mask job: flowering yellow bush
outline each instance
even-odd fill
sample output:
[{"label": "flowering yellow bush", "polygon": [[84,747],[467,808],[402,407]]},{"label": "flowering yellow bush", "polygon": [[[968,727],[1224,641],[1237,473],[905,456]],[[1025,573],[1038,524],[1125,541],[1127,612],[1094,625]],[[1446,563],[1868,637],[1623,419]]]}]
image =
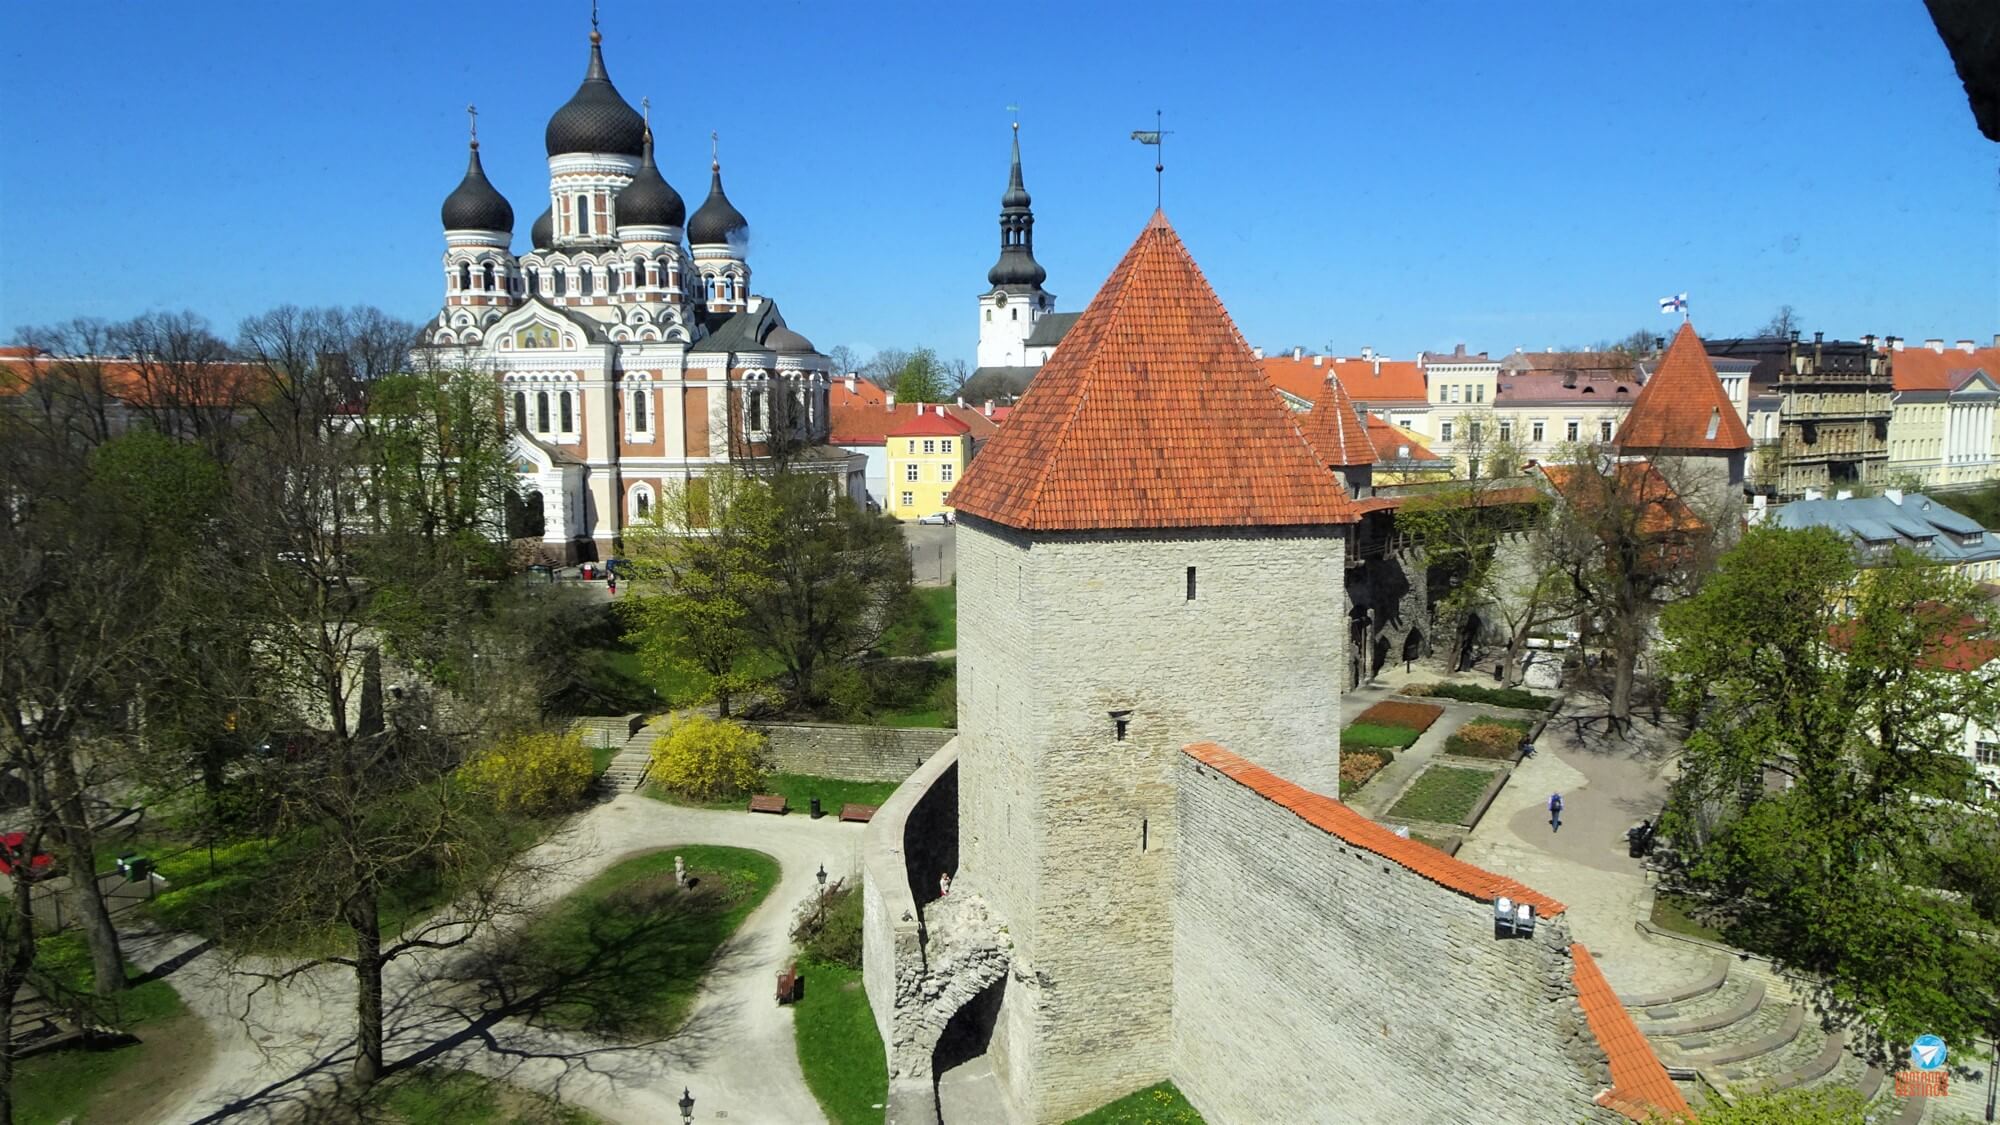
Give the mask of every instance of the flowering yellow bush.
[{"label": "flowering yellow bush", "polygon": [[650,778],[672,791],[695,800],[710,800],[752,791],[763,782],[764,737],[733,721],[696,714],[678,720],[652,744]]},{"label": "flowering yellow bush", "polygon": [[469,782],[490,795],[500,809],[537,815],[576,806],[592,784],[595,775],[592,754],[577,734],[536,733],[517,736],[498,743],[464,768]]}]

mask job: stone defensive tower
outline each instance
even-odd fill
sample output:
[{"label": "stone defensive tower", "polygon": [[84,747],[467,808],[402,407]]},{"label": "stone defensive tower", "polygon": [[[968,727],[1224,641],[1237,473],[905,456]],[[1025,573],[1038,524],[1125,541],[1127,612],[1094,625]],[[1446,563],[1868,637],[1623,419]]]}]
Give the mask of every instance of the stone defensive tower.
[{"label": "stone defensive tower", "polygon": [[980,895],[1007,929],[1014,961],[1001,986],[988,1052],[1018,1119],[1059,1122],[1168,1075],[1172,1045],[1176,809],[1174,773],[1185,745],[1221,735],[1241,756],[1316,793],[1338,793],[1339,694],[1347,662],[1342,568],[1355,506],[1258,370],[1253,355],[1164,215],[1157,212],[952,496],[959,522],[959,872],[952,892]]},{"label": "stone defensive tower", "polygon": [[1617,433],[1614,443],[1620,455],[1648,457],[1657,465],[1673,488],[1710,520],[1740,509],[1746,459],[1754,444],[1691,323],[1684,323],[1632,404]]}]

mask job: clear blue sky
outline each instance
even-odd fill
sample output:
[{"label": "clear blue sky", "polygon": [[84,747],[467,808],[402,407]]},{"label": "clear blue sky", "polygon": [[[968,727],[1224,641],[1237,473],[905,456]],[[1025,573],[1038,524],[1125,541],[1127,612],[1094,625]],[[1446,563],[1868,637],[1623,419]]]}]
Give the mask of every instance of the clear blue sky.
[{"label": "clear blue sky", "polygon": [[[613,81],[632,103],[651,94],[664,172],[694,207],[704,192],[709,129],[719,129],[730,196],[752,222],[754,284],[821,348],[931,345],[969,361],[1006,171],[1008,103],[1018,103],[1039,256],[1062,309],[1080,309],[1148,218],[1153,202],[1152,152],[1127,138],[1166,110],[1166,210],[1252,343],[1411,353],[1462,341],[1494,352],[1619,336],[1637,327],[1671,327],[1655,299],[1685,289],[1706,335],[1746,331],[1791,302],[1810,331],[1989,338],[2000,329],[2000,149],[1978,135],[1946,52],[1918,0],[1677,4],[825,4],[691,6],[605,0],[603,23]],[[421,321],[441,298],[439,204],[463,173],[465,103],[478,102],[486,169],[515,207],[517,250],[546,201],[543,125],[583,76],[587,2],[89,3],[8,4],[1,18],[7,72],[0,104],[0,337],[47,320],[189,306],[231,333],[239,317],[277,303],[371,303]]]}]

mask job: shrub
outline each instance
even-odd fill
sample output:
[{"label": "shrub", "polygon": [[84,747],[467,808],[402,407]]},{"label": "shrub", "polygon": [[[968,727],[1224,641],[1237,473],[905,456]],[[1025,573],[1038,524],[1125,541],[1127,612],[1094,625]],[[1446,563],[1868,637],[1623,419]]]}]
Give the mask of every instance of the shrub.
[{"label": "shrub", "polygon": [[1444,747],[1445,753],[1504,760],[1510,759],[1518,753],[1519,744],[1532,724],[1518,720],[1479,719],[1467,722],[1447,739]]},{"label": "shrub", "polygon": [[[1550,709],[1554,705],[1555,699],[1516,688],[1490,688],[1478,685],[1454,683],[1437,683],[1429,685],[1425,694],[1430,696],[1516,709],[1543,711]],[[1402,694],[1416,694],[1405,688]]]},{"label": "shrub", "polygon": [[1346,728],[1341,734],[1341,745],[1343,750],[1351,749],[1389,748],[1398,749],[1406,748],[1419,738],[1421,732],[1400,726],[1387,726],[1358,721]]},{"label": "shrub", "polygon": [[496,806],[504,811],[540,815],[574,807],[589,789],[595,777],[594,758],[579,735],[544,732],[517,736],[498,743],[465,767],[465,777],[472,785],[491,796]]},{"label": "shrub", "polygon": [[1351,752],[1343,752],[1340,763],[1339,778],[1340,795],[1344,797],[1358,789],[1395,758],[1392,750],[1384,749]]},{"label": "shrub", "polygon": [[651,753],[651,776],[656,782],[676,793],[694,800],[714,800],[753,791],[762,783],[764,775],[764,737],[734,721],[695,714],[676,721],[653,745]]},{"label": "shrub", "polygon": [[817,890],[798,907],[792,935],[803,953],[812,958],[858,970],[862,968],[862,946],[863,907],[859,884],[843,882],[826,892],[823,910]]},{"label": "shrub", "polygon": [[1435,705],[1393,701],[1386,701],[1371,706],[1358,717],[1359,722],[1385,726],[1403,727],[1420,732],[1426,731],[1443,713],[1443,708]]},{"label": "shrub", "polygon": [[943,726],[947,728],[957,728],[957,685],[954,671],[938,681],[931,694],[930,701],[933,708],[940,714]]}]

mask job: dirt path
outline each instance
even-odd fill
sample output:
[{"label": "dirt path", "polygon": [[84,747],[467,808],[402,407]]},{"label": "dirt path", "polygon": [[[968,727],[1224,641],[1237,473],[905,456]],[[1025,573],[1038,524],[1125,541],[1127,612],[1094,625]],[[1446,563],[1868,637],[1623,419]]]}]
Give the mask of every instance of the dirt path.
[{"label": "dirt path", "polygon": [[[464,952],[412,956],[392,965],[387,980],[389,1057],[479,1070],[559,1097],[615,1122],[649,1123],[679,1118],[674,1104],[684,1088],[693,1091],[701,1120],[725,1113],[729,1122],[823,1122],[799,1070],[792,1037],[791,1010],[775,1005],[775,973],[790,951],[788,932],[793,907],[813,891],[815,871],[824,863],[831,880],[857,873],[861,827],[799,816],[774,817],[673,806],[628,794],[594,808],[538,852],[563,874],[534,889],[533,902],[544,907],[627,855],[687,844],[717,844],[765,851],[781,865],[780,884],[717,955],[683,1029],[665,1043],[634,1047],[499,1019],[454,978]],[[169,978],[208,1029],[215,1051],[205,1074],[159,1116],[164,1122],[270,1121],[345,1080],[353,1057],[353,989],[350,975],[336,967],[318,971],[283,987],[255,991],[255,978],[231,972],[227,958],[187,936],[133,933],[127,956],[144,967],[183,957]]]}]

